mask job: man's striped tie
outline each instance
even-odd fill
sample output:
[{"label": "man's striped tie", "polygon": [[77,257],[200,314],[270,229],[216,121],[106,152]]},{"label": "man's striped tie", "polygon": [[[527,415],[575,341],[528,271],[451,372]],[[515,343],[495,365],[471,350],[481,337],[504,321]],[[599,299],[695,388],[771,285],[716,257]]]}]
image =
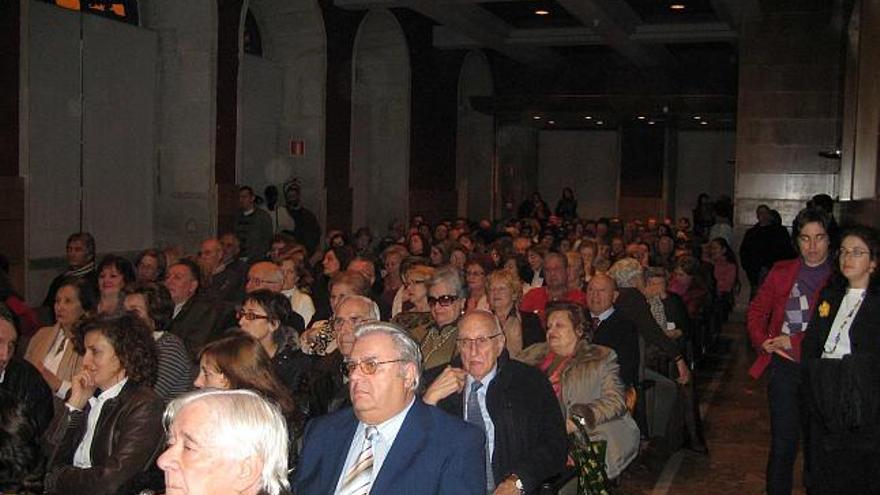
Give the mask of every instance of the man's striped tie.
[{"label": "man's striped tie", "polygon": [[372,480],[372,472],[373,460],[372,441],[378,433],[376,426],[367,426],[365,430],[365,440],[361,451],[355,462],[349,470],[342,483],[337,495],[367,495],[370,491]]}]

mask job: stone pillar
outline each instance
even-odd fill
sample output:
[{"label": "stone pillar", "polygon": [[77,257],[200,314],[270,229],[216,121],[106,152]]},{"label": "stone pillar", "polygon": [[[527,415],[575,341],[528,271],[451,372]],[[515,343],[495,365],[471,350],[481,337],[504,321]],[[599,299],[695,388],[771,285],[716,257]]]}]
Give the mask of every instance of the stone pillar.
[{"label": "stone pillar", "polygon": [[205,0],[153,0],[141,3],[142,25],[159,33],[158,101],[156,138],[158,158],[158,176],[155,215],[155,237],[159,245],[182,245],[189,250],[194,249],[201,240],[213,234],[216,226],[216,192],[214,174],[216,96],[217,2]]},{"label": "stone pillar", "polygon": [[762,12],[744,20],[740,41],[740,68],[736,155],[735,226],[739,236],[756,221],[754,211],[758,204],[764,203],[781,212],[784,224],[790,225],[794,217],[812,195],[824,192],[836,197],[839,161],[820,157],[818,152],[838,146],[840,124],[838,98],[841,32],[831,21],[833,2],[769,2],[762,2]]}]

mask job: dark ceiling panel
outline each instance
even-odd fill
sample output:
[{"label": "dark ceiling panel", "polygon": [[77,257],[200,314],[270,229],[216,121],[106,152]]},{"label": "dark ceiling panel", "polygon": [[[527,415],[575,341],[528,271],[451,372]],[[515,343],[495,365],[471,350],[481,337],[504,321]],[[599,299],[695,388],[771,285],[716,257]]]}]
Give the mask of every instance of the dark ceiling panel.
[{"label": "dark ceiling panel", "polygon": [[[637,13],[644,23],[676,23],[699,22],[715,22],[719,20],[715,14],[710,0],[627,0],[633,10]],[[681,4],[686,7],[681,10],[670,9],[671,4]]]},{"label": "dark ceiling panel", "polygon": [[[583,26],[554,0],[534,1],[485,2],[479,4],[482,8],[503,20],[515,28],[524,29],[558,28],[567,27],[578,27]],[[548,15],[538,15],[534,12],[541,9],[546,10]]]}]

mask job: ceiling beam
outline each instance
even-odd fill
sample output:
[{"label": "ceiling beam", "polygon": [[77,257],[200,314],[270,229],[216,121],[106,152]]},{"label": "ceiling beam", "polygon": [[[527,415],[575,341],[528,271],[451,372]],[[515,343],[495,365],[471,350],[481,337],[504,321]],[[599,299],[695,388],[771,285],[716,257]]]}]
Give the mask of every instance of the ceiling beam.
[{"label": "ceiling beam", "polygon": [[760,7],[757,0],[709,0],[718,19],[728,24],[738,31],[740,30],[744,19],[754,17],[760,13]]},{"label": "ceiling beam", "polygon": [[638,16],[623,0],[617,1],[582,0],[558,0],[558,3],[562,6],[574,17],[601,36],[610,47],[624,56],[639,67],[671,67],[677,65],[675,57],[663,47],[658,45],[647,45],[635,40],[631,37],[639,22]]}]

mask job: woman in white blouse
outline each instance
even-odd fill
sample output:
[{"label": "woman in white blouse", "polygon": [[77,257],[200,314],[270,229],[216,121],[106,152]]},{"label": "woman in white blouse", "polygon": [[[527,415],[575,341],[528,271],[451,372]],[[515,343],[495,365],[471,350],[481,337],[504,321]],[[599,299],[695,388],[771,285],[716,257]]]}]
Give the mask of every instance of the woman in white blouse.
[{"label": "woman in white blouse", "polygon": [[880,237],[874,229],[858,226],[846,230],[842,238],[837,273],[821,293],[802,345],[801,355],[804,372],[804,390],[807,403],[805,423],[808,428],[805,456],[810,473],[808,490],[814,494],[859,493],[880,493],[880,407],[880,283],[877,276],[877,264],[880,253]]},{"label": "woman in white blouse", "polygon": [[86,279],[73,279],[62,284],[56,293],[54,307],[56,324],[41,328],[30,341],[24,357],[35,366],[56,396],[63,399],[70,389],[71,378],[81,369],[81,357],[75,351],[73,343],[75,329],[81,319],[94,311],[98,299],[97,288]]}]

